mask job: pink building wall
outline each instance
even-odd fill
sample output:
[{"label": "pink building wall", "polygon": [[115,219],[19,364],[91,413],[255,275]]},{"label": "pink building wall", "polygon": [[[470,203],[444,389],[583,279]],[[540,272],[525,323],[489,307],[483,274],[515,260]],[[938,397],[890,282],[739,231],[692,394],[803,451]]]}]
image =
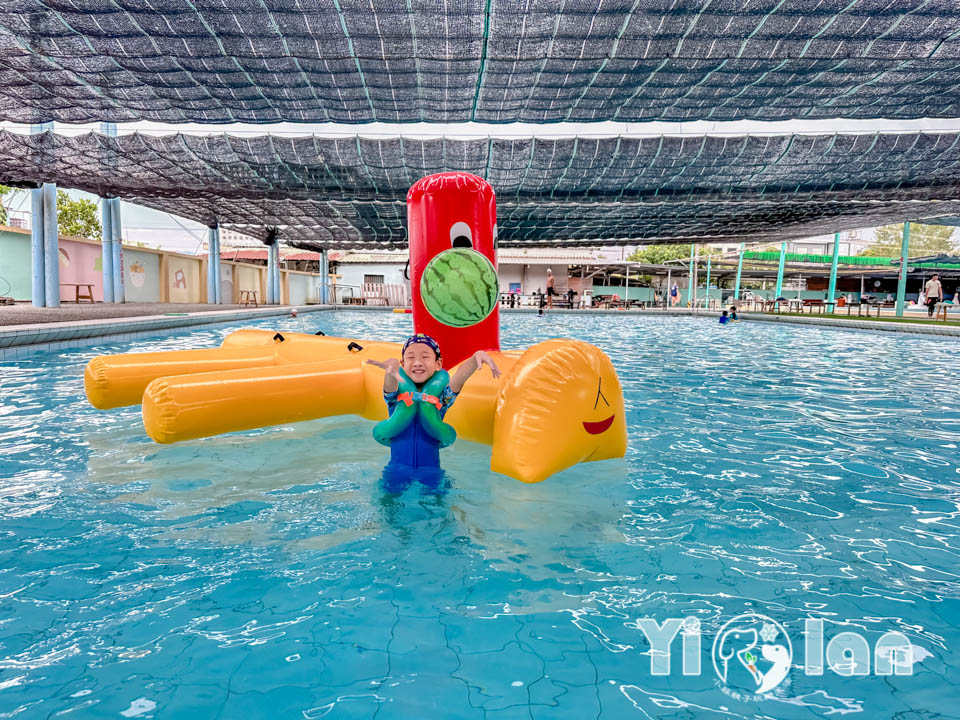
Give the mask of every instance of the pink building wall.
[{"label": "pink building wall", "polygon": [[[60,296],[61,302],[67,301],[72,302],[76,296],[74,287],[63,287],[63,283],[93,283],[93,291],[94,301],[103,301],[101,253],[100,245],[77,242],[61,238],[59,243],[60,253]],[[81,293],[86,292],[86,288],[81,288]]]}]

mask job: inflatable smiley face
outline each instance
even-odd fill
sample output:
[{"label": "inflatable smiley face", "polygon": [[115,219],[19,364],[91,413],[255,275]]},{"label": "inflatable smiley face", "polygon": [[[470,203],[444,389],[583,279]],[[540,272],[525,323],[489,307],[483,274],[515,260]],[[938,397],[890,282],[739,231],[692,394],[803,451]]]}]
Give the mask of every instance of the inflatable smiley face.
[{"label": "inflatable smiley face", "polygon": [[626,451],[627,437],[622,390],[612,363],[602,351],[590,344],[572,340],[551,340],[533,346],[524,353],[505,379],[497,400],[491,468],[527,482],[538,482],[563,469],[582,462],[623,457]]},{"label": "inflatable smiley face", "polygon": [[[427,272],[427,267],[438,256],[455,248],[462,255],[455,266],[461,269],[484,265],[482,259],[475,256],[477,263],[468,263],[464,256],[477,253],[487,260],[494,270],[492,282],[489,271],[483,272],[482,295],[498,294],[496,275],[496,198],[492,187],[481,178],[462,171],[432,175],[421,179],[410,188],[407,197],[411,289],[413,297],[414,332],[430,334],[441,346],[445,366],[451,367],[479,350],[499,350],[499,308],[494,301],[492,311],[488,307],[474,313],[472,308],[461,308],[455,303],[447,302],[456,287],[463,287],[463,278],[438,276],[436,272]],[[421,293],[425,272],[428,292],[437,302],[433,304],[434,314],[430,312]],[[454,266],[450,262],[434,266],[448,268]],[[437,307],[445,307],[448,312],[437,312]]]}]

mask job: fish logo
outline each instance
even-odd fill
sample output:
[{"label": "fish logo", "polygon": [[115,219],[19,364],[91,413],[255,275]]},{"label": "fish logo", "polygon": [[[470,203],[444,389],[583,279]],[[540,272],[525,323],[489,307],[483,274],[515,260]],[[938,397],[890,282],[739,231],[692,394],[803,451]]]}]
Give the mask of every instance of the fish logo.
[{"label": "fish logo", "polygon": [[790,670],[793,654],[792,645],[784,627],[767,616],[754,613],[748,613],[733,618],[722,627],[715,639],[712,652],[713,665],[719,679],[727,686],[759,695],[768,693],[783,682]]}]

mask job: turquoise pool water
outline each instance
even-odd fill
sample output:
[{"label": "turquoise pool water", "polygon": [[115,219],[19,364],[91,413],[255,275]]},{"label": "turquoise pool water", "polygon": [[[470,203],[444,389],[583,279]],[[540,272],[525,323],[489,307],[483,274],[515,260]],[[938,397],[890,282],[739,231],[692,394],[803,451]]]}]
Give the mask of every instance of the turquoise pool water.
[{"label": "turquoise pool water", "polygon": [[[83,400],[82,371],[97,353],[215,346],[231,328],[208,329],[138,343],[43,354],[0,368],[0,718],[321,718],[918,718],[956,716],[960,630],[960,475],[957,344],[949,340],[744,323],[726,330],[705,319],[507,316],[502,320],[505,349],[560,335],[591,340],[611,355],[624,386],[631,446],[624,460],[582,465],[532,487],[488,472],[489,448],[462,442],[443,454],[450,487],[440,494],[414,487],[398,498],[383,493],[377,483],[388,452],[372,440],[367,422],[347,416],[169,446],[154,446],[143,434],[138,408],[96,412]],[[744,612],[762,613],[786,628],[794,654],[787,678],[763,698],[720,680],[712,665],[712,643],[723,623]],[[826,638],[856,630],[873,646],[884,631],[900,630],[912,643],[911,676],[843,677],[829,670],[818,676],[804,673],[804,620],[824,619]],[[309,314],[259,326],[368,338],[401,339],[410,332],[410,316],[346,312]],[[701,675],[683,675],[677,636],[669,676],[652,675],[650,648],[638,620],[699,619]]]}]

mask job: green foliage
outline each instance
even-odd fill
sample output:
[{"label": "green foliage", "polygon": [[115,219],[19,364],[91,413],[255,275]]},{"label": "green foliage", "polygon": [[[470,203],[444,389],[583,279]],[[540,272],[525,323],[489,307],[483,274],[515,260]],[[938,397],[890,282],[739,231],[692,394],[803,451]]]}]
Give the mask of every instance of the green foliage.
[{"label": "green foliage", "polygon": [[[911,222],[909,244],[909,257],[918,257],[942,254],[954,254],[958,249],[951,240],[955,228],[949,226],[927,225]],[[860,253],[860,256],[893,258],[900,256],[904,224],[885,225],[877,229],[875,242]]]},{"label": "green foliage", "polygon": [[57,207],[59,231],[61,234],[100,240],[102,228],[98,215],[96,202],[86,199],[73,200],[65,191],[57,190]]},{"label": "green foliage", "polygon": [[[657,245],[650,245],[637,250],[628,257],[628,261],[654,264],[662,264],[669,260],[690,259],[690,244],[659,244]],[[716,249],[705,246],[701,246],[699,250],[700,258],[708,255],[717,256],[721,253]]]},{"label": "green foliage", "polygon": [[5,197],[15,191],[15,189],[4,185],[0,185],[0,224],[6,225],[8,221],[8,215],[5,203]]}]

